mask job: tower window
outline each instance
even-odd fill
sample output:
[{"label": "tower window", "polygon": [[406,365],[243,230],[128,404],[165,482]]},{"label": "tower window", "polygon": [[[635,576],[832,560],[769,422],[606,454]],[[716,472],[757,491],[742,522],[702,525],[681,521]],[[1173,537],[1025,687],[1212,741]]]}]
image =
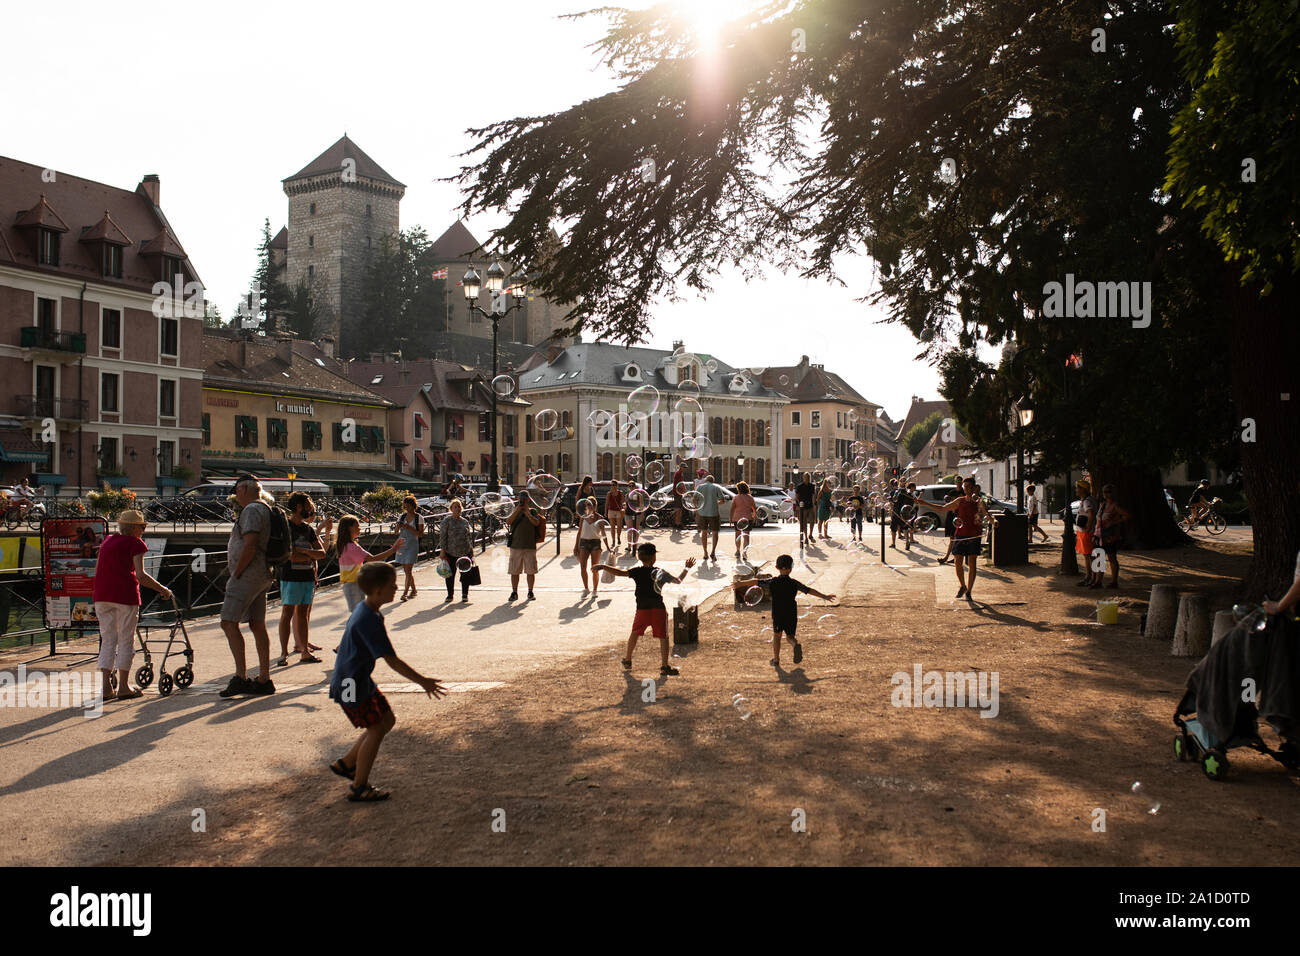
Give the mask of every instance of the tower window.
[{"label": "tower window", "polygon": [[315,216],[316,212],[316,205],[314,202],[310,204],[309,211],[309,215]]},{"label": "tower window", "polygon": [[371,248],[371,237],[367,235],[366,240],[366,246],[368,249]]},{"label": "tower window", "polygon": [[313,247],[314,249],[314,235],[309,235],[309,247]]},{"label": "tower window", "polygon": [[314,278],[314,265],[308,265],[308,275],[309,279]]},{"label": "tower window", "polygon": [[366,217],[371,217],[372,213],[372,209],[371,204],[367,203],[366,205],[366,209],[365,213]]}]

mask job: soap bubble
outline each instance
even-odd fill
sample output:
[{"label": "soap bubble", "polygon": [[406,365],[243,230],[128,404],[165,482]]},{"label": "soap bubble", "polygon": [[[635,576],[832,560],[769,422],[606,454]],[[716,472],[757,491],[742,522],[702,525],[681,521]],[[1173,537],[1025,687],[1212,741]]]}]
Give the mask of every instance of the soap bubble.
[{"label": "soap bubble", "polygon": [[639,535],[638,531],[633,527],[626,528],[626,541],[627,545],[635,549]]},{"label": "soap bubble", "polygon": [[515,394],[517,387],[516,383],[511,375],[501,374],[492,379],[491,384],[492,389],[498,397],[508,398]]},{"label": "soap bubble", "polygon": [[798,604],[798,619],[805,619],[811,612],[811,607],[806,604]]},{"label": "soap bubble", "polygon": [[468,557],[460,557],[456,563],[456,567],[457,571],[463,574],[468,572],[473,566],[472,560]]},{"label": "soap bubble", "polygon": [[713,455],[713,447],[711,439],[706,436],[696,436],[692,448],[692,457],[699,460],[706,460]]},{"label": "soap bubble", "polygon": [[597,429],[602,430],[618,417],[613,412],[603,409],[596,409],[589,414],[587,418],[588,424]]},{"label": "soap bubble", "polygon": [[650,506],[655,509],[661,509],[668,506],[672,501],[673,496],[671,490],[667,488],[658,488],[650,496]]},{"label": "soap bubble", "polygon": [[595,524],[595,528],[600,534],[607,535],[610,531],[610,525],[608,521],[604,519],[599,519]]},{"label": "soap bubble", "polygon": [[676,495],[685,495],[689,489],[687,483],[683,481],[679,481],[674,485],[673,490]]},{"label": "soap bubble", "polygon": [[738,693],[733,696],[732,704],[742,719],[748,719],[752,714],[749,701]]},{"label": "soap bubble", "polygon": [[663,480],[665,469],[662,461],[656,460],[646,465],[645,477],[646,481],[653,484]]},{"label": "soap bubble", "polygon": [[736,565],[735,572],[739,577],[746,578],[750,577],[755,573],[755,569],[742,557],[742,560]]},{"label": "soap bubble", "polygon": [[842,626],[838,617],[832,613],[828,613],[819,617],[817,621],[817,627],[820,634],[825,637],[831,638],[835,637],[841,632]]},{"label": "soap bubble", "polygon": [[646,415],[651,415],[657,413],[660,397],[658,389],[651,385],[643,385],[629,392],[627,400],[627,405],[630,411]]},{"label": "soap bubble", "polygon": [[642,489],[637,489],[628,493],[626,505],[629,510],[635,513],[640,513],[645,511],[650,505],[650,495]]},{"label": "soap bubble", "polygon": [[626,460],[626,469],[628,473],[635,474],[640,471],[642,464],[642,459],[637,455],[629,455]]},{"label": "soap bubble", "polygon": [[556,410],[547,408],[539,411],[535,414],[535,422],[538,429],[543,432],[548,432],[557,427],[559,420],[559,416]]},{"label": "soap bubble", "polygon": [[699,401],[691,397],[685,397],[678,400],[673,409],[682,416],[691,415],[694,421],[698,421],[702,414],[702,407]]},{"label": "soap bubble", "polygon": [[737,392],[748,390],[749,381],[742,375],[737,374],[732,376],[729,382],[729,390]]},{"label": "soap bubble", "polygon": [[719,365],[716,359],[710,358],[705,362],[704,367],[708,372],[713,373],[718,370]]},{"label": "soap bubble", "polygon": [[694,379],[686,379],[677,384],[678,392],[689,398],[698,399],[700,392],[700,386]]},{"label": "soap bubble", "polygon": [[702,493],[698,491],[691,491],[682,496],[682,504],[685,509],[692,512],[696,512],[704,504],[704,497]]},{"label": "soap bubble", "polygon": [[677,450],[689,458],[694,442],[695,436],[691,434],[684,434],[678,438],[676,445]]},{"label": "soap bubble", "polygon": [[1130,789],[1133,794],[1143,800],[1150,808],[1146,811],[1151,815],[1156,815],[1161,807],[1161,803],[1152,799],[1149,793],[1144,787],[1142,783],[1139,781],[1133,783]]},{"label": "soap bubble", "polygon": [[770,517],[770,512],[765,506],[759,506],[756,511],[756,516],[759,521],[766,522]]},{"label": "soap bubble", "polygon": [[735,522],[735,529],[739,532],[745,532],[749,530],[750,526],[749,520],[745,518],[741,518]]},{"label": "soap bubble", "polygon": [[548,510],[554,506],[564,486],[562,482],[556,477],[546,473],[534,475],[531,487],[526,488],[525,493],[535,506],[543,511]]},{"label": "soap bubble", "polygon": [[778,384],[782,386],[788,386],[790,382],[788,375],[783,374],[778,377]]},{"label": "soap bubble", "polygon": [[660,524],[660,519],[658,513],[654,512],[650,512],[645,518],[644,523],[646,527],[651,529],[658,528]]}]

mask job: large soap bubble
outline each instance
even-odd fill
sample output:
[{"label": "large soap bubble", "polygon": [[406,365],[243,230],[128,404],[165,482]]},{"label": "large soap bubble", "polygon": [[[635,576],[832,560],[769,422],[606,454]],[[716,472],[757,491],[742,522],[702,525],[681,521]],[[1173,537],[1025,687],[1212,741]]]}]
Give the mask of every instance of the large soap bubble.
[{"label": "large soap bubble", "polygon": [[539,411],[535,414],[535,421],[537,429],[543,432],[548,432],[557,427],[559,420],[559,416],[556,410],[547,408]]}]

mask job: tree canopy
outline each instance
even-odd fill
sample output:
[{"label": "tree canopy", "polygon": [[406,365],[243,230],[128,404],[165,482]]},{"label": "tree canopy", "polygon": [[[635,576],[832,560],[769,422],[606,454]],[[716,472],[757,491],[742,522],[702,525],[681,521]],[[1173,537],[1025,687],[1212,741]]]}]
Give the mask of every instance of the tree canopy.
[{"label": "tree canopy", "polygon": [[[1225,343],[1239,340],[1243,323],[1285,300],[1256,282],[1261,269],[1293,287],[1296,195],[1284,191],[1297,157],[1273,158],[1265,204],[1244,208],[1229,189],[1226,159],[1205,156],[1236,133],[1193,122],[1231,92],[1252,133],[1277,115],[1294,125],[1294,47],[1276,51],[1235,23],[1226,42],[1209,2],[1180,4],[1184,21],[1160,1],[1041,0],[868,2],[806,0],[769,5],[730,24],[719,50],[699,53],[669,4],[642,11],[602,10],[612,23],[599,48],[620,73],[618,89],[549,116],[515,118],[476,131],[478,162],[461,170],[465,213],[505,209],[512,217],[494,236],[509,259],[536,263],[553,227],[562,238],[535,279],[543,294],[577,304],[573,326],[630,343],[644,337],[654,303],[707,285],[724,265],[751,271],[768,262],[832,281],[844,255],[869,255],[883,274],[875,300],[914,334],[944,375],[943,391],[979,449],[1001,457],[1021,441],[1038,453],[1040,477],[1085,464],[1097,477],[1131,479],[1123,490],[1149,519],[1140,537],[1171,542],[1176,533],[1159,494],[1158,468],[1189,457],[1235,458],[1243,402],[1250,392],[1241,363]],[[1049,285],[1123,283],[1125,314],[1054,316],[1044,307]],[[1016,435],[1009,407],[1027,393],[1039,409],[1029,430]],[[1287,7],[1286,0],[1241,0],[1249,23]],[[980,344],[1015,344],[995,366],[977,357]],[[1276,464],[1245,458],[1249,484]],[[1216,58],[1240,65],[1227,79],[1204,65]],[[1224,254],[1250,264],[1229,283]],[[1278,76],[1284,89],[1258,97],[1253,87]],[[1274,368],[1262,377],[1272,389],[1291,372]],[[1278,535],[1294,551],[1300,525]],[[1241,146],[1268,158],[1264,139]],[[1200,180],[1211,165],[1222,189]],[[1263,59],[1245,66],[1243,51]]]}]

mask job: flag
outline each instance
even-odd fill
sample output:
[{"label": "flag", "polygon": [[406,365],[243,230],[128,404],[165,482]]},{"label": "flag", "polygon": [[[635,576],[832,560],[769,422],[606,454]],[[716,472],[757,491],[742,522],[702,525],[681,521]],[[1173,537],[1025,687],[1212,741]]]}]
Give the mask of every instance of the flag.
[{"label": "flag", "polygon": [[437,279],[446,279],[448,276],[448,271],[446,267],[441,268],[443,269],[435,270],[432,274],[432,278]]}]

